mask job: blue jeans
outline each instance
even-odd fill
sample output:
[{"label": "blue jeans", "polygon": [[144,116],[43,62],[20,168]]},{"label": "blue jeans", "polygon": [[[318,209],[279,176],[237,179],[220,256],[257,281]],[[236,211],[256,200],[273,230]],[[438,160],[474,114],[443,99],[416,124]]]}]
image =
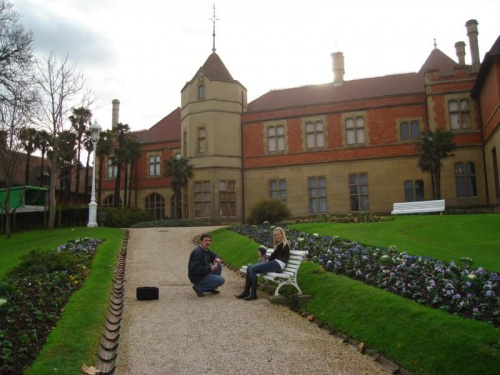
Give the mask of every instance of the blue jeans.
[{"label": "blue jeans", "polygon": [[274,272],[278,273],[282,272],[282,269],[278,262],[274,260],[266,262],[249,266],[248,265],[247,272],[247,278],[251,281],[255,280],[257,278],[257,274],[265,273],[270,272]]},{"label": "blue jeans", "polygon": [[222,267],[221,263],[217,263],[218,266],[217,269],[208,274],[201,280],[194,284],[200,292],[208,292],[213,290],[217,288],[225,283],[225,279],[220,276],[222,271]]}]

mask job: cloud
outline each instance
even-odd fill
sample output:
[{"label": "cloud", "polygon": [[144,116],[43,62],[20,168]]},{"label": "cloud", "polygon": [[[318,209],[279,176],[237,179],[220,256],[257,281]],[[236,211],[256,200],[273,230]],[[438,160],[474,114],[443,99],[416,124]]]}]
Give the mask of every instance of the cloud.
[{"label": "cloud", "polygon": [[74,17],[63,17],[47,6],[26,1],[20,1],[15,4],[15,9],[22,15],[20,20],[26,29],[33,31],[35,38],[36,53],[40,55],[45,56],[52,51],[61,58],[69,54],[70,59],[80,65],[85,65],[89,66],[97,63],[101,64],[111,62],[114,54],[110,53],[109,42],[106,37],[84,23]]}]

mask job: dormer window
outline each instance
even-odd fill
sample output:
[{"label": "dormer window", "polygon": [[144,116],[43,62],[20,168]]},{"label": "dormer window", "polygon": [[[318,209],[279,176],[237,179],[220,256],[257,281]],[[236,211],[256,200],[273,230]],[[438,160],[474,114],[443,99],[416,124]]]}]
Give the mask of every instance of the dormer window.
[{"label": "dormer window", "polygon": [[198,99],[205,99],[205,87],[204,85],[200,85],[198,88]]}]

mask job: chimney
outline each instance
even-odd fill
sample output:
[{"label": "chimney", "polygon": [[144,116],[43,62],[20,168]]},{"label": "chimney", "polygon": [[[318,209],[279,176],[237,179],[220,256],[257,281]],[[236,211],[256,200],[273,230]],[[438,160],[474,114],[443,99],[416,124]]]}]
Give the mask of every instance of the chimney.
[{"label": "chimney", "polygon": [[462,41],[458,41],[460,42],[455,43],[456,54],[458,58],[458,64],[462,66],[465,65],[465,54],[466,56],[465,47],[466,43]]},{"label": "chimney", "polygon": [[112,102],[112,129],[113,131],[116,127],[119,121],[119,107],[120,103],[119,100],[115,99]]},{"label": "chimney", "polygon": [[342,86],[342,85],[344,81],[344,72],[345,74],[344,66],[344,57],[342,52],[335,52],[331,54],[333,66],[334,80],[333,82],[334,86]]},{"label": "chimney", "polygon": [[469,38],[469,42],[471,54],[472,64],[472,70],[475,72],[479,71],[480,63],[479,53],[478,40],[478,31],[477,27],[478,23],[476,20],[472,19],[466,22],[466,26],[467,30],[467,34]]}]

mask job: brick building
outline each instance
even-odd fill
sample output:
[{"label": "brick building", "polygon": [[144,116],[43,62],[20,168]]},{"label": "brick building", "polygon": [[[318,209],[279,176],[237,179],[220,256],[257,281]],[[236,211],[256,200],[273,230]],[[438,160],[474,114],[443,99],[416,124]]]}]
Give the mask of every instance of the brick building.
[{"label": "brick building", "polygon": [[[333,65],[333,81],[325,84],[271,91],[247,104],[246,88],[233,78],[215,51],[181,91],[181,105],[149,130],[132,133],[142,144],[142,155],[132,172],[132,206],[148,210],[157,218],[172,216],[173,194],[168,178],[163,177],[165,160],[180,155],[189,158],[194,167],[194,175],[183,195],[182,218],[207,219],[219,222],[241,222],[247,217],[252,206],[259,201],[271,197],[282,199],[290,208],[293,217],[369,212],[376,213],[389,213],[394,202],[433,199],[431,175],[420,171],[417,166],[419,156],[415,148],[416,139],[429,130],[446,129],[455,133],[456,150],[453,157],[444,160],[441,175],[441,190],[447,209],[475,211],[499,211],[500,196],[497,149],[500,145],[500,39],[492,46],[481,65],[477,40],[477,22],[471,19],[466,25],[470,48],[471,64],[465,62],[465,42],[456,42],[457,62],[435,47],[418,72],[347,81],[344,77],[344,58],[341,52],[332,53]],[[104,205],[112,202],[114,169],[111,165],[102,172]],[[113,101],[113,125],[118,122],[119,101]]]}]

